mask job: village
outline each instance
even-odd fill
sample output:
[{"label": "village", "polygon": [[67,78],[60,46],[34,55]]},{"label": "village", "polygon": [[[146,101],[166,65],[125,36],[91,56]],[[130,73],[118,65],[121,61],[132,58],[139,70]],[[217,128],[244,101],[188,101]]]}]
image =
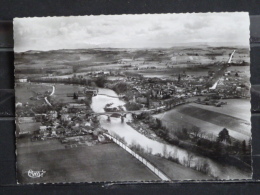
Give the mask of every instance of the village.
[{"label": "village", "polygon": [[[172,109],[176,106],[183,104],[192,102],[205,105],[220,107],[227,104],[224,99],[249,98],[249,86],[246,85],[245,78],[236,71],[226,71],[223,76],[217,82],[218,88],[205,88],[206,84],[214,77],[215,71],[208,71],[208,76],[199,76],[189,75],[184,71],[169,78],[147,78],[140,74],[132,74],[126,71],[121,70],[116,73],[111,71],[101,71],[103,70],[86,73],[92,81],[102,80],[101,86],[114,90],[118,94],[119,98],[126,102],[124,107],[129,111],[134,111],[136,110],[145,111],[149,110],[150,114],[160,113]],[[47,139],[58,139],[64,144],[66,148],[71,147],[77,147],[84,144],[88,146],[108,142],[102,134],[107,131],[100,127],[98,117],[94,115],[90,107],[90,102],[83,100],[89,99],[93,96],[97,95],[97,91],[93,86],[89,86],[88,90],[79,91],[74,93],[66,94],[67,97],[77,101],[54,105],[51,107],[46,106],[43,113],[32,111],[35,109],[32,105],[17,103],[18,129],[18,137],[27,134],[31,135],[31,141],[39,141]],[[119,112],[124,110],[123,107],[113,107],[112,103],[105,106],[104,110],[108,112]],[[37,129],[24,130],[22,127],[24,123],[41,123]],[[45,96],[50,92],[46,91],[44,93],[40,93],[29,99],[37,101]],[[73,79],[84,81],[82,75],[72,77],[71,81],[73,84]],[[154,139],[154,134],[150,132],[147,136]],[[119,79],[110,80],[108,76],[112,76]],[[144,129],[141,133],[145,133],[147,131]],[[137,118],[135,113],[132,117]],[[18,108],[23,106],[23,110]],[[41,82],[47,81],[42,79]],[[24,79],[19,82],[23,83]],[[143,128],[139,127],[137,130]]]},{"label": "village", "polygon": [[[54,105],[51,107],[45,104],[36,108],[35,106],[28,104],[22,105],[21,103],[16,105],[18,107],[17,116],[21,115],[24,117],[19,117],[17,121],[17,133],[18,137],[30,136],[30,140],[33,142],[38,141],[43,141],[49,139],[59,139],[65,148],[69,148],[81,146],[90,146],[98,144],[108,142],[102,134],[107,131],[99,127],[99,122],[96,116],[92,115],[93,111],[89,107],[89,103],[82,101],[78,100],[85,94],[83,99],[87,97],[91,97],[94,93],[93,91],[78,91],[77,93],[71,94],[66,95],[73,100],[77,100],[80,101]],[[31,123],[30,128],[25,128],[23,127]],[[18,110],[23,107],[23,111],[21,112]],[[42,94],[38,93],[37,97]],[[37,113],[33,110],[37,110]]]},{"label": "village", "polygon": [[[249,158],[251,142],[247,131],[250,125],[248,121],[244,120],[243,107],[248,104],[250,95],[250,86],[247,73],[248,66],[236,62],[227,65],[217,64],[200,65],[175,67],[156,60],[142,62],[137,58],[133,59],[115,61],[112,65],[103,63],[92,66],[74,65],[71,72],[60,73],[58,69],[49,68],[36,75],[30,74],[20,74],[16,79],[16,90],[19,95],[16,100],[16,113],[17,141],[22,147],[18,150],[23,150],[24,144],[33,146],[35,151],[46,151],[45,156],[54,148],[56,152],[63,149],[67,153],[74,153],[88,159],[84,152],[88,151],[91,156],[105,154],[107,150],[113,149],[115,143],[110,136],[120,141],[139,155],[152,159],[152,163],[156,162],[155,157],[177,164],[182,165],[210,176],[212,174],[205,160],[201,165],[197,162],[193,164],[186,163],[187,159],[182,160],[175,153],[169,154],[163,149],[165,145],[169,147],[177,147],[181,150],[185,150],[201,157],[212,159],[218,163],[223,163],[215,155],[227,158],[225,165],[230,166],[234,160],[236,167],[248,173],[248,166],[251,162]],[[160,144],[159,151],[152,143]],[[144,145],[142,140],[150,144],[149,147]]]},{"label": "village", "polygon": [[[246,84],[246,78],[241,74],[236,71],[226,71],[223,76],[216,83],[217,87],[204,87],[213,79],[215,72],[213,71],[209,71],[207,76],[201,76],[187,75],[184,70],[183,73],[173,75],[172,78],[150,78],[144,77],[140,74],[128,76],[127,73],[124,80],[116,81],[110,81],[105,84],[105,87],[116,90],[121,98],[126,101],[133,104],[139,104],[139,106],[133,106],[129,109],[150,109],[164,106],[164,110],[170,109],[174,106],[187,102],[195,102],[199,104],[210,105],[219,107],[226,104],[226,103],[221,100],[228,99],[250,98],[249,89],[249,85]],[[123,82],[127,87],[121,87],[121,89],[115,89],[115,85],[122,85]]]}]

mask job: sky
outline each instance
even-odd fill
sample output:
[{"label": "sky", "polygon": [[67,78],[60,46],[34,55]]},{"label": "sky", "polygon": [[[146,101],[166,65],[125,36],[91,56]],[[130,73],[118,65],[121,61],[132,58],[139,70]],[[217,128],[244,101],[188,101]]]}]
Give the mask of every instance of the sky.
[{"label": "sky", "polygon": [[111,15],[89,16],[53,17],[31,18],[14,18],[14,48],[15,52],[22,52],[30,50],[38,50],[43,51],[63,49],[105,48],[164,48],[172,47],[183,44],[196,43],[227,43],[231,45],[238,45],[249,46],[249,15],[245,12],[235,12],[231,13],[198,13],[176,14],[153,14],[131,15]]}]

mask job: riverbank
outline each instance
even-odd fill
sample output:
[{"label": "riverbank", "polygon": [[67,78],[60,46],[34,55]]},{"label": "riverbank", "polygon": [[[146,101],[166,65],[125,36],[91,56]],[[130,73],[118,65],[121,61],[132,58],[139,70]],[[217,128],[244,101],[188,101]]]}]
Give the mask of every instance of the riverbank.
[{"label": "riverbank", "polygon": [[172,161],[165,158],[154,155],[146,154],[142,154],[144,158],[154,163],[154,165],[164,172],[165,173],[166,173],[168,177],[172,180],[215,180],[217,179],[213,177],[201,172],[188,167],[186,167],[177,163],[173,162]]},{"label": "riverbank", "polygon": [[[134,128],[137,126],[131,126],[132,116],[128,114],[123,124],[120,119],[111,117],[111,121],[107,121],[107,119],[104,115],[99,117],[101,126],[106,129],[107,129],[110,134],[116,134],[123,139],[128,146],[134,145],[139,146],[153,155],[158,154],[163,155],[166,147],[167,155],[174,155],[174,158],[178,158],[181,164],[185,163],[190,155],[194,156],[191,164],[193,167],[197,163],[207,163],[209,166],[209,172],[215,177],[222,179],[234,179],[251,178],[251,174],[247,172],[242,171],[232,166],[225,166],[222,164],[212,160],[206,157],[201,156],[189,151],[191,148],[183,149],[181,148],[163,141],[162,140],[151,135],[152,131],[145,133]],[[107,96],[100,96],[98,95],[92,98],[92,108],[94,112],[104,112],[104,108],[107,103],[113,103],[116,105],[124,105],[125,102],[116,98],[110,98]],[[118,95],[113,91],[108,89],[101,89],[98,91],[103,91],[102,94],[106,93],[108,96],[114,96]]]},{"label": "riverbank", "polygon": [[127,122],[126,123],[138,132],[143,135],[152,140],[158,141],[164,143],[162,142],[166,142],[165,141],[157,136],[149,127],[150,126],[140,121],[134,121],[136,122],[130,121],[129,121]]}]

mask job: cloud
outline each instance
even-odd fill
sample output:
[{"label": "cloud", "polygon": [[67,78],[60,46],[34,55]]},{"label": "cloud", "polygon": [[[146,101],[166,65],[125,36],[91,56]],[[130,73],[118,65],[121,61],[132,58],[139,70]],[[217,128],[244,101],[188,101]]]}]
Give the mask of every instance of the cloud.
[{"label": "cloud", "polygon": [[131,15],[88,16],[66,17],[27,18],[15,18],[14,23],[15,52],[19,52],[29,50],[41,50],[70,49],[96,47],[118,47],[133,48],[156,47],[171,47],[178,43],[201,42],[241,42],[245,45],[249,45],[249,17],[247,13],[197,13],[187,14],[153,14]]}]

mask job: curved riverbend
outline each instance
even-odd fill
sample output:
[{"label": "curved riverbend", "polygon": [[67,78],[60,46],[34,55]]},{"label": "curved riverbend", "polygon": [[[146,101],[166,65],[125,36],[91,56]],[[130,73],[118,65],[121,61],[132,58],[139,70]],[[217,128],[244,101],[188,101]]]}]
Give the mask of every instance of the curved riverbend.
[{"label": "curved riverbend", "polygon": [[[191,152],[187,152],[187,151],[176,146],[171,145],[162,143],[148,138],[137,131],[127,124],[125,123],[131,120],[131,116],[127,115],[126,119],[124,123],[121,122],[121,119],[117,118],[111,118],[109,123],[106,116],[100,116],[100,123],[103,128],[108,130],[109,134],[116,134],[125,140],[128,146],[133,145],[131,144],[136,144],[140,145],[143,149],[152,151],[152,154],[159,154],[164,155],[166,150],[168,155],[172,155],[179,158],[181,163],[186,159]],[[251,174],[240,170],[234,167],[230,166],[224,166],[218,163],[211,160],[211,159],[199,156],[195,154],[191,154],[194,156],[192,163],[200,162],[204,161],[208,163],[210,167],[210,171],[212,175],[221,179],[234,179],[251,178]],[[118,98],[113,98],[117,96],[117,95],[113,90],[100,88],[99,91],[100,94],[105,94],[108,96],[102,95],[98,95],[93,97],[91,106],[94,112],[100,113],[101,112],[105,112],[104,109],[105,105],[112,102],[114,106],[122,106],[126,103]],[[114,97],[108,97],[112,95]]]}]

